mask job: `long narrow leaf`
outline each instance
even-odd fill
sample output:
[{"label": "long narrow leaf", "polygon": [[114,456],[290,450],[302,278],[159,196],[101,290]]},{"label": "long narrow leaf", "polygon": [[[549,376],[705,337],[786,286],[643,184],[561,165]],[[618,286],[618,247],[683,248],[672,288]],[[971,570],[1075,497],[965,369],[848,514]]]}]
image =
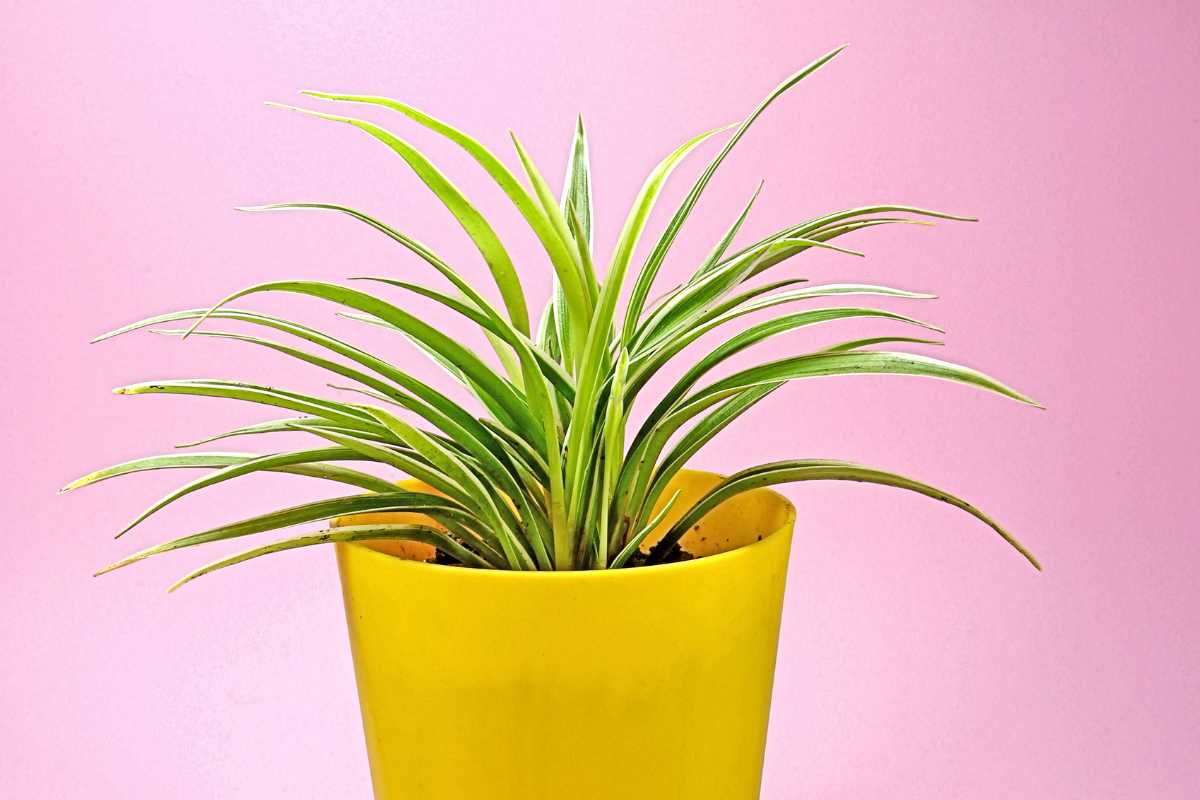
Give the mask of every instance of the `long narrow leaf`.
[{"label": "long narrow leaf", "polygon": [[288,409],[318,416],[346,427],[369,432],[380,430],[379,426],[363,415],[344,405],[306,395],[288,392],[273,388],[235,382],[212,380],[168,380],[145,382],[116,388],[112,392],[121,395],[160,394],[178,394],[239,400]]},{"label": "long narrow leaf", "polygon": [[661,161],[647,178],[626,220],[618,240],[596,309],[588,328],[585,348],[580,360],[579,376],[568,438],[566,473],[568,485],[574,487],[568,507],[568,523],[574,526],[582,512],[579,488],[586,484],[584,473],[588,453],[587,444],[591,442],[597,421],[592,412],[607,363],[609,339],[616,305],[630,258],[649,214],[667,178],[676,166],[699,145],[724,129],[716,129],[696,136],[679,146]]},{"label": "long narrow leaf", "polygon": [[756,272],[756,267],[764,261],[780,253],[794,254],[813,247],[835,250],[850,255],[861,256],[861,253],[807,239],[789,238],[771,243],[736,260],[717,266],[683,287],[649,315],[636,331],[632,345],[635,352],[647,349],[672,332],[684,329],[695,320],[700,318],[722,298]]},{"label": "long narrow leaf", "polygon": [[516,539],[515,521],[510,513],[502,513],[500,508],[509,509],[503,502],[496,503],[496,488],[486,487],[467,465],[446,448],[425,433],[384,409],[368,407],[368,412],[426,461],[442,475],[446,476],[459,491],[455,496],[467,507],[477,514],[498,538],[506,556],[511,562],[519,563],[521,559],[518,555],[521,545]]},{"label": "long narrow leaf", "polygon": [[637,550],[648,535],[662,522],[673,507],[679,496],[678,490],[668,500],[661,509],[648,520],[624,545],[611,562],[610,568],[615,569],[623,567]]},{"label": "long narrow leaf", "polygon": [[661,560],[688,529],[697,523],[710,511],[732,496],[752,489],[783,483],[813,480],[833,480],[865,482],[905,489],[930,497],[958,508],[972,515],[991,528],[1038,570],[1042,568],[1037,559],[1007,531],[991,518],[969,503],[945,491],[907,477],[847,462],[823,460],[792,460],[758,466],[732,475],[712,489],[682,516],[655,547],[648,562],[653,563]]},{"label": "long narrow leaf", "polygon": [[318,427],[375,441],[389,442],[392,438],[384,432],[368,432],[342,427],[316,417],[305,416],[276,419],[244,426],[196,440],[177,444],[177,448],[190,448],[230,438],[275,433],[296,433],[299,426]]},{"label": "long narrow leaf", "polygon": [[[231,464],[212,473],[190,482],[169,493],[140,514],[116,535],[120,537],[160,510],[187,495],[208,487],[239,477],[263,471],[279,471],[284,468],[305,465],[312,469],[312,474],[321,475],[326,472],[320,468],[330,466],[320,462],[345,460],[358,461],[367,460],[365,456],[347,448],[319,448],[318,449],[260,456]],[[359,473],[363,479],[370,479],[369,489],[378,492],[388,492],[396,490],[394,484],[382,479]],[[329,471],[329,475],[334,476],[340,473]]]},{"label": "long narrow leaf", "polygon": [[722,149],[712,160],[698,179],[681,204],[646,261],[636,281],[627,309],[621,342],[629,344],[653,283],[664,260],[683,224],[695,206],[704,190],[723,161],[761,114],[781,95],[836,56],[844,49],[844,44],[819,58],[785,80],[770,93],[738,127]]},{"label": "long narrow leaf", "polygon": [[[510,170],[493,153],[472,137],[445,122],[410,105],[385,97],[306,91],[301,94],[321,99],[370,104],[385,107],[398,112],[428,129],[440,134],[459,146],[480,165],[508,197],[534,232],[548,255],[561,285],[582,290],[583,286],[569,247],[559,236],[539,203],[520,183]],[[573,301],[582,308],[583,295],[576,295]]]},{"label": "long narrow leaf", "polygon": [[561,194],[560,204],[564,214],[571,218],[567,211],[571,209],[579,222],[583,244],[590,250],[592,246],[593,216],[593,205],[588,144],[582,116],[577,119],[566,170],[564,176],[564,184]]},{"label": "long narrow leaf", "polygon": [[[531,434],[537,429],[526,404],[522,402],[512,386],[500,378],[475,354],[452,338],[407,312],[366,293],[333,284],[310,281],[281,281],[256,285],[231,294],[214,306],[214,311],[241,297],[268,292],[294,293],[318,298],[370,314],[400,329],[450,362],[473,382],[485,391],[516,420],[522,424],[523,432]],[[205,320],[207,316],[198,319],[191,329],[195,331]]]},{"label": "long narrow leaf", "polygon": [[115,477],[147,471],[163,469],[196,468],[214,469],[240,463],[255,458],[257,453],[197,453],[158,455],[130,460],[96,470],[73,480],[58,490],[60,494],[65,493]]},{"label": "long narrow leaf", "polygon": [[[478,441],[492,446],[494,452],[501,452],[491,433],[472,416],[442,393],[378,357],[321,332],[298,323],[261,313],[226,308],[216,309],[192,309],[160,315],[135,322],[96,337],[92,342],[98,342],[149,326],[175,321],[200,319],[205,317],[234,320],[278,330],[317,345],[365,367],[411,394],[466,431]],[[189,446],[234,435],[290,429],[285,425],[271,428],[271,423],[263,423],[268,427],[251,426],[200,442],[192,442]],[[433,424],[441,424],[425,415]]]},{"label": "long narrow leaf", "polygon": [[898,374],[928,377],[962,383],[999,394],[1041,408],[1040,404],[1023,394],[978,371],[956,364],[917,354],[883,351],[851,351],[847,352],[819,353],[782,359],[744,370],[714,383],[691,396],[683,403],[684,407],[716,397],[728,396],[745,387],[788,380],[835,375],[868,374]]},{"label": "long narrow leaf", "polygon": [[396,491],[398,492],[349,496],[307,503],[268,513],[179,538],[139,551],[100,570],[95,574],[100,575],[132,564],[154,555],[207,543],[241,537],[320,520],[327,520],[344,515],[398,511],[427,514],[436,519],[440,516],[461,517],[464,513],[459,505],[450,500],[428,493]]},{"label": "long narrow leaf", "polygon": [[724,402],[690,429],[666,455],[652,475],[653,481],[647,489],[642,484],[632,493],[631,506],[642,511],[652,507],[674,478],[697,452],[735,420],[783,384],[778,383],[752,387]]},{"label": "long narrow leaf", "polygon": [[[808,326],[846,319],[880,319],[904,323],[940,333],[945,332],[940,328],[905,315],[878,309],[849,307],[816,309],[788,314],[766,320],[739,333],[697,361],[664,395],[658,407],[664,411],[669,408],[702,378],[720,364],[742,351],[756,344],[786,332]],[[643,381],[650,376],[639,373],[636,380]]]},{"label": "long narrow leaf", "polygon": [[572,379],[554,359],[531,341],[510,328],[507,330],[495,327],[493,322],[469,305],[445,294],[428,288],[407,282],[377,276],[365,276],[351,280],[363,280],[381,283],[403,289],[421,295],[449,308],[469,319],[484,330],[489,331],[513,348],[525,347],[536,361],[541,372],[552,382],[556,391],[569,401],[573,400],[575,391]]},{"label": "long narrow leaf", "polygon": [[329,543],[380,540],[407,540],[431,545],[449,554],[466,566],[481,568],[494,568],[498,566],[487,561],[463,546],[444,532],[429,526],[411,524],[345,526],[324,530],[314,534],[287,539],[242,552],[230,557],[213,562],[186,575],[168,588],[169,593],[202,576],[259,557],[282,551]]},{"label": "long narrow leaf", "polygon": [[503,299],[514,327],[527,335],[530,331],[529,316],[521,284],[510,258],[491,226],[466,198],[459,189],[418,150],[403,139],[373,123],[344,116],[328,114],[282,104],[268,103],[268,105],[327,120],[345,123],[364,131],[385,144],[399,155],[453,215],[471,239],[487,264]]}]

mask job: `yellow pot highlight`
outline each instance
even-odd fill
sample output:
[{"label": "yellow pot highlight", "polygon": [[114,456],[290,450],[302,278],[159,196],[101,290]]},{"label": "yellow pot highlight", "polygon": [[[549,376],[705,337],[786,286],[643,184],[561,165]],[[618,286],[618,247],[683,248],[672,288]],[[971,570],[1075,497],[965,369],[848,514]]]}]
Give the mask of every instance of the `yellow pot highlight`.
[{"label": "yellow pot highlight", "polygon": [[[782,496],[762,488],[734,498],[710,513],[683,541],[688,550],[707,557],[680,563],[622,570],[530,573],[467,569],[408,560],[424,553],[392,543],[338,544],[337,551],[374,790],[377,800],[494,800],[552,798],[566,800],[752,800],[758,797],[794,509]],[[714,474],[684,471],[667,493],[682,492],[672,513],[655,537],[720,478]]]}]

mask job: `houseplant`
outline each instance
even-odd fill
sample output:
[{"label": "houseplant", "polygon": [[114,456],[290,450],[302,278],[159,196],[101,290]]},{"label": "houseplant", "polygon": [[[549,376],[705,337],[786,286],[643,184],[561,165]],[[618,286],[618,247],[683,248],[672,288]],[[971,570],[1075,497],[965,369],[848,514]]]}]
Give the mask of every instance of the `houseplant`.
[{"label": "houseplant", "polygon": [[[811,284],[792,276],[765,284],[758,276],[811,248],[861,256],[833,241],[867,227],[963,217],[893,204],[855,208],[809,219],[745,246],[733,245],[758,191],[690,278],[652,300],[655,280],[684,222],[728,153],[772,102],[841,52],[838,47],[782,82],[740,123],[699,134],[672,151],[651,173],[633,203],[605,271],[595,264],[587,144],[582,122],[576,127],[562,193],[557,197],[514,135],[523,182],[491,152],[462,132],[408,105],[381,97],[305,92],[314,99],[383,107],[461,147],[495,181],[536,235],[555,274],[554,293],[535,328],[513,263],[487,220],[421,152],[393,132],[358,118],[295,108],[298,112],[359,128],[398,154],[462,226],[487,265],[502,301],[497,306],[421,242],[358,210],[325,202],[258,206],[251,211],[326,210],[350,216],[387,236],[441,275],[455,292],[390,277],[366,278],[379,292],[314,281],[278,281],[242,289],[215,305],[156,316],[99,336],[100,340],[147,327],[175,336],[212,336],[279,351],[352,383],[328,398],[228,380],[164,380],[121,387],[117,394],[184,394],[240,400],[285,409],[296,416],[243,427],[207,440],[298,431],[314,437],[314,448],[269,454],[191,452],[140,459],[90,473],[65,490],[144,470],[193,467],[212,470],[157,501],[121,533],[189,493],[264,470],[313,477],[353,486],[351,493],[263,514],[146,548],[101,570],[107,572],[163,552],[320,521],[327,529],[269,543],[201,567],[174,585],[271,552],[336,543],[376,794],[380,797],[753,797],[757,795],[793,511],[768,485],[805,480],[851,480],[905,488],[954,505],[988,525],[1036,567],[1035,558],[991,518],[950,493],[893,473],[840,461],[808,458],[755,466],[723,478],[685,470],[690,458],[727,425],[783,384],[803,378],[864,373],[918,375],[969,384],[1031,404],[1032,400],[974,369],[880,345],[937,344],[925,334],[859,339],[712,377],[713,371],[739,352],[786,331],[837,320],[872,318],[937,332],[915,318],[870,307],[809,307],[809,301],[854,294],[918,300],[929,296],[871,284]],[[348,317],[400,333],[476,396],[480,410],[470,411],[394,364],[308,326],[229,304],[262,293],[301,295],[330,303]],[[727,136],[638,268],[631,258],[666,179],[687,154],[718,136]],[[753,323],[698,360],[632,425],[631,412],[652,377],[697,340],[756,311],[790,308],[799,308]],[[494,352],[497,366],[387,298],[395,292],[412,292],[478,325]],[[346,466],[361,461],[409,477],[404,482]],[[247,332],[213,330],[213,321],[241,323]],[[659,746],[671,748],[672,758],[645,760]],[[286,337],[278,342],[254,334],[264,329]]]}]

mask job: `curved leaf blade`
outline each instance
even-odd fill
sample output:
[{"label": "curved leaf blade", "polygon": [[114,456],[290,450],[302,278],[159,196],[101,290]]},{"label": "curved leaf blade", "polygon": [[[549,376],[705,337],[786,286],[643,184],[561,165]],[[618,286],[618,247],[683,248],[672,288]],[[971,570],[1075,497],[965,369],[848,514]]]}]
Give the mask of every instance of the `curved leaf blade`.
[{"label": "curved leaf blade", "polygon": [[463,546],[444,532],[429,526],[413,524],[393,524],[389,525],[376,525],[346,526],[328,529],[309,535],[291,538],[248,550],[213,562],[189,573],[168,588],[168,592],[172,592],[198,578],[216,571],[263,556],[288,550],[329,543],[380,540],[408,540],[429,544],[453,556],[466,566],[481,568],[495,568],[496,566]]},{"label": "curved leaf blade", "polygon": [[483,257],[490,270],[515,328],[528,335],[530,331],[529,315],[520,281],[510,258],[492,227],[459,190],[425,155],[406,141],[383,128],[367,121],[275,103],[267,105],[331,121],[340,122],[358,128],[382,142],[400,156],[457,220]]},{"label": "curved leaf blade", "polygon": [[776,462],[748,469],[730,476],[711,490],[687,511],[655,547],[649,562],[657,562],[683,535],[693,525],[700,521],[703,516],[730,497],[752,489],[783,483],[813,480],[831,480],[863,482],[905,489],[944,502],[968,513],[988,526],[1038,570],[1042,568],[1035,556],[998,523],[971,504],[954,495],[919,481],[896,474],[848,462],[812,459]]}]

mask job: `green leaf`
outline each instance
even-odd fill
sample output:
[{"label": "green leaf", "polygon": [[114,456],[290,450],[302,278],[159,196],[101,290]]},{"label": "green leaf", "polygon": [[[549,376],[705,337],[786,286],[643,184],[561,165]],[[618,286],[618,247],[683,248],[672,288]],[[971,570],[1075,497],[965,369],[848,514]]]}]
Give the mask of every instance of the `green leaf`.
[{"label": "green leaf", "polygon": [[598,497],[595,501],[598,505],[600,523],[596,535],[596,563],[603,568],[609,561],[608,546],[610,535],[609,514],[624,459],[625,433],[625,388],[629,363],[628,352],[622,349],[618,357],[609,393],[602,430],[602,448],[603,464]]},{"label": "green leaf", "polygon": [[364,456],[347,448],[323,448],[310,450],[259,456],[232,463],[210,474],[190,482],[168,494],[140,514],[117,534],[118,538],[157,512],[186,495],[237,477],[264,471],[281,471],[286,468],[301,465],[308,466],[311,475],[345,482],[344,477],[347,472],[356,477],[355,484],[376,492],[389,492],[395,490],[395,485],[385,480],[363,473],[353,473],[320,462],[346,460],[368,460]]},{"label": "green leaf", "polygon": [[342,427],[316,417],[292,417],[262,422],[241,427],[197,440],[174,445],[178,448],[189,448],[225,439],[249,435],[258,435],[270,433],[294,433],[298,432],[297,423],[350,435],[354,435],[374,441],[390,442],[391,438],[383,432],[370,433]]},{"label": "green leaf", "polygon": [[139,472],[162,469],[191,468],[220,468],[254,458],[257,454],[235,453],[193,453],[176,455],[158,455],[136,459],[109,466],[89,473],[70,482],[58,490],[59,495],[68,492],[115,477]]},{"label": "green leaf", "polygon": [[[385,224],[354,209],[332,204],[291,203],[241,208],[247,211],[269,211],[307,209],[326,209],[341,212],[366,223],[408,248],[433,266],[463,294],[467,302],[458,301],[442,293],[419,285],[382,278],[357,278],[357,280],[375,280],[406,288],[436,300],[471,319],[484,330],[506,368],[510,366],[512,357],[508,349],[495,341],[494,336],[513,347],[524,346],[529,339],[506,320],[452,268],[423,245]],[[544,358],[547,369],[557,370],[556,378],[565,378],[559,366],[549,358]],[[571,382],[567,378],[563,385],[569,386]]]},{"label": "green leaf", "polygon": [[851,340],[833,345],[817,352],[841,352],[861,349],[879,344],[892,343],[906,343],[939,346],[945,344],[938,340],[898,336],[882,336]]},{"label": "green leaf", "polygon": [[[915,354],[883,351],[850,351],[846,352],[821,352],[781,359],[741,371],[708,386],[679,401],[665,415],[658,409],[639,429],[629,453],[627,474],[653,463],[670,437],[689,421],[709,408],[752,388],[773,385],[792,380],[833,375],[868,374],[902,374],[937,378],[971,385],[1040,407],[1036,402],[990,377],[962,366]],[[623,475],[625,487],[629,487],[629,477]]]},{"label": "green leaf", "polygon": [[[669,176],[684,158],[710,138],[728,130],[734,126],[724,126],[703,133],[688,140],[667,155],[652,171],[646,179],[627,216],[619,236],[605,281],[604,291],[615,296],[621,287],[633,252],[645,227],[648,218]],[[607,325],[602,329],[607,332]]]},{"label": "green leaf", "polygon": [[615,569],[624,567],[628,560],[638,549],[647,536],[659,525],[673,507],[679,496],[678,490],[668,500],[666,504],[655,514],[625,544],[613,559],[610,568]]},{"label": "green leaf", "polygon": [[[528,408],[511,385],[499,377],[474,353],[451,337],[395,306],[362,292],[333,284],[311,281],[281,281],[259,284],[234,293],[218,303],[213,310],[217,310],[235,300],[253,294],[271,292],[295,293],[315,297],[370,314],[399,329],[451,363],[476,385],[490,396],[521,425],[523,434],[535,435],[537,427]],[[197,320],[190,330],[194,330],[206,320],[208,315]]]},{"label": "green leaf", "polygon": [[491,226],[449,179],[442,173],[418,150],[396,135],[370,122],[276,103],[268,105],[327,120],[345,123],[364,131],[385,144],[402,158],[420,179],[448,209],[471,239],[487,264],[503,299],[513,325],[527,335],[530,331],[528,311],[519,278],[507,253]]},{"label": "green leaf", "polygon": [[282,551],[322,544],[376,540],[409,540],[431,545],[449,554],[466,566],[480,568],[495,568],[499,566],[491,563],[463,546],[444,532],[429,526],[410,524],[392,524],[388,525],[371,525],[345,526],[324,530],[314,534],[291,538],[248,550],[230,557],[213,562],[188,574],[169,587],[168,591],[172,592],[201,576],[262,556]]},{"label": "green leaf", "polygon": [[599,282],[597,278],[589,244],[589,235],[573,206],[568,206],[563,212],[570,235],[575,244],[579,262],[588,283],[589,298],[594,302],[599,294]]},{"label": "green leaf", "polygon": [[[845,319],[865,319],[874,318],[905,323],[941,333],[942,329],[911,317],[878,309],[846,307],[842,308],[822,308],[792,313],[768,319],[739,333],[703,357],[682,376],[663,397],[657,408],[664,413],[707,373],[720,364],[740,352],[760,342],[789,331],[808,326]],[[650,377],[639,374],[634,380],[643,381]],[[668,356],[678,351],[673,348],[665,352]]]},{"label": "green leaf", "polygon": [[[480,513],[481,499],[487,492],[478,493],[462,486],[437,463],[430,460],[425,453],[418,450],[379,446],[367,441],[326,431],[313,430],[312,432],[335,443],[357,451],[378,462],[388,464],[422,481],[453,500],[472,514],[480,523],[480,531],[487,540],[499,545],[511,569],[533,569],[533,562],[523,546],[515,540],[511,527],[497,515]],[[379,409],[372,409],[376,413],[386,413]]]},{"label": "green leaf", "polygon": [[96,574],[101,575],[159,554],[183,548],[250,535],[320,520],[326,520],[345,515],[366,513],[400,511],[425,514],[433,517],[464,518],[464,512],[458,504],[448,499],[427,493],[396,491],[397,492],[349,496],[307,503],[271,512],[176,539],[139,551],[100,570]]},{"label": "green leaf", "polygon": [[369,432],[379,431],[380,427],[363,414],[345,405],[307,395],[294,393],[274,388],[236,382],[213,380],[170,380],[145,382],[116,388],[112,392],[121,395],[160,394],[179,394],[239,400],[284,408],[320,417],[348,428]]},{"label": "green leaf", "polygon": [[[474,455],[485,453],[493,455],[503,452],[490,432],[458,407],[442,396],[436,395],[441,402],[436,407],[397,390],[390,385],[363,373],[340,364],[283,345],[253,337],[209,331],[198,331],[193,335],[218,337],[255,344],[275,350],[349,378],[376,391],[374,396],[414,412],[447,434],[464,443]],[[443,413],[442,407],[450,409],[454,416]],[[158,331],[171,334],[179,333],[174,331]]]},{"label": "green leaf", "polygon": [[568,524],[573,527],[578,521],[582,512],[582,489],[587,483],[585,473],[596,422],[594,410],[603,374],[608,366],[608,348],[616,305],[630,257],[650,212],[667,178],[678,163],[703,142],[724,129],[716,129],[692,138],[674,150],[656,166],[646,180],[624,224],[603,286],[598,304],[588,329],[585,349],[580,360],[578,381],[568,437],[566,473],[570,496],[568,507]]},{"label": "green leaf", "polygon": [[588,320],[592,317],[594,295],[592,288],[595,282],[595,276],[585,274],[577,249],[572,246],[572,239],[565,219],[557,205],[548,185],[515,134],[510,131],[510,136],[528,179],[547,219],[551,222],[555,234],[570,254],[572,270],[558,272],[558,282],[569,313],[562,316],[569,329],[568,336],[572,342],[582,342]]},{"label": "green leaf", "polygon": [[407,290],[435,301],[451,309],[474,322],[483,329],[492,333],[514,349],[520,347],[526,348],[531,356],[535,359],[542,374],[551,381],[556,391],[569,401],[574,399],[574,384],[571,378],[554,359],[528,339],[509,327],[507,330],[496,325],[484,315],[467,304],[445,294],[416,284],[381,277],[366,276],[351,279],[377,282]]},{"label": "green leaf", "polygon": [[788,380],[835,375],[864,374],[896,374],[922,376],[962,383],[1000,394],[1027,404],[1041,408],[1040,404],[1017,391],[982,373],[963,366],[917,354],[882,351],[853,351],[849,352],[818,353],[781,359],[738,372],[699,391],[682,402],[681,409],[729,396],[746,387]]},{"label": "green leaf", "polygon": [[[486,486],[467,465],[446,448],[425,433],[384,409],[365,407],[372,416],[449,480],[456,491],[449,494],[475,513],[497,537],[509,563],[520,564],[528,558],[517,538],[515,521],[511,513],[505,514],[499,509],[509,510],[506,505],[494,501],[502,493],[496,486]],[[541,541],[534,536],[534,542],[540,545]],[[542,552],[543,563],[547,563]]]},{"label": "green leaf", "polygon": [[549,257],[559,280],[570,286],[578,284],[577,266],[567,243],[563,241],[539,202],[520,183],[509,169],[489,150],[473,138],[456,128],[410,105],[384,97],[306,91],[301,94],[323,99],[377,105],[399,112],[415,122],[455,143],[474,159],[496,183],[510,200],[536,235]]},{"label": "green leaf", "polygon": [[360,454],[364,459],[391,466],[405,475],[416,478],[429,485],[435,490],[455,500],[465,507],[465,491],[446,475],[422,456],[393,436],[392,443],[378,443],[330,430],[314,428],[299,423],[295,425],[296,430],[307,432]]},{"label": "green leaf", "polygon": [[1039,571],[1041,566],[1036,558],[1009,533],[996,522],[971,504],[945,491],[907,477],[847,462],[824,460],[791,460],[762,465],[731,475],[711,490],[688,510],[653,549],[647,563],[657,563],[691,527],[697,523],[710,511],[732,496],[753,489],[782,483],[813,480],[832,480],[864,482],[906,489],[944,502],[970,514],[990,527]]},{"label": "green leaf", "polygon": [[[195,468],[216,469],[237,465],[259,458],[259,454],[245,453],[192,453],[159,455],[131,460],[97,470],[72,481],[59,490],[59,495],[115,477],[130,474],[163,469]],[[270,471],[334,480],[374,491],[381,489],[381,484],[389,490],[395,487],[370,475],[327,465],[298,465],[273,467]]]},{"label": "green leaf", "polygon": [[[485,389],[466,375],[451,361],[423,342],[415,338],[402,329],[372,315],[347,312],[337,312],[340,317],[389,330],[402,336],[458,383],[466,387],[497,421],[511,429],[516,429],[521,427],[505,407]],[[516,390],[516,386],[508,382],[509,387]],[[497,379],[503,380],[498,374]]]},{"label": "green leaf", "polygon": [[665,258],[678,233],[718,168],[733,148],[762,113],[781,95],[836,56],[847,46],[843,45],[819,58],[785,80],[770,93],[738,127],[722,149],[712,160],[690,190],[647,259],[637,279],[628,305],[621,338],[624,344],[630,342],[652,285]]},{"label": "green leaf", "polygon": [[[979,221],[973,217],[963,216],[905,205],[876,205],[846,209],[806,220],[800,223],[781,230],[750,245],[730,255],[729,259],[737,258],[749,250],[778,239],[796,235],[814,235],[823,230],[839,226],[857,218],[866,218],[873,214],[904,213],[931,219],[941,219],[951,221]],[[889,218],[889,221],[905,222],[910,224],[929,225],[928,221],[903,218]]]},{"label": "green leaf", "polygon": [[653,481],[647,490],[644,483],[650,475],[650,470],[646,470],[645,477],[638,475],[641,481],[635,488],[630,503],[638,511],[633,518],[640,519],[645,510],[653,506],[672,480],[699,450],[736,419],[782,385],[777,383],[752,387],[734,396],[720,405],[684,434],[653,472]]},{"label": "green leaf", "polygon": [[[635,393],[671,359],[707,333],[744,315],[783,303],[839,294],[867,294],[915,297],[920,296],[880,287],[869,287],[865,285],[841,284],[834,287],[815,287],[811,289],[790,291],[749,300],[721,314],[712,315],[661,340],[635,362],[633,378],[629,380]],[[727,357],[762,340],[796,328],[840,319],[872,317],[890,319],[940,332],[940,328],[903,315],[871,308],[819,308],[812,311],[791,313],[765,321],[739,333],[696,365],[688,374],[696,379]],[[672,391],[670,399],[664,398],[661,406],[672,402],[679,397]]]},{"label": "green leaf", "polygon": [[[223,308],[218,310],[194,309],[170,313],[142,320],[102,335],[92,341],[97,342],[153,325],[189,319],[212,318],[236,320],[281,331],[331,351],[365,367],[418,398],[445,418],[451,420],[479,441],[492,446],[494,452],[501,452],[494,436],[472,416],[440,392],[389,363],[360,349],[308,327],[269,315],[246,311]],[[220,438],[247,433],[270,432],[277,430],[291,430],[286,425],[276,428],[268,427],[261,431],[244,428],[215,438]],[[411,404],[412,409],[445,430],[445,425]],[[382,324],[386,324],[374,317],[369,318]]]},{"label": "green leaf", "polygon": [[564,215],[570,220],[569,208],[579,220],[582,243],[590,251],[592,247],[593,217],[592,191],[588,147],[582,116],[578,116],[564,178],[564,184],[561,194],[560,205]]},{"label": "green leaf", "polygon": [[[387,397],[392,402],[408,407],[424,408],[424,404],[418,402],[389,383],[346,365],[276,342],[249,335],[218,331],[196,331],[190,335],[247,343],[263,347],[360,383],[371,388]],[[152,329],[158,335],[183,337],[189,332],[182,329]]]},{"label": "green leaf", "polygon": [[[740,294],[732,296],[711,308],[698,317],[696,323],[698,325],[748,303],[759,296],[808,282],[807,278],[791,278],[751,287]],[[664,341],[668,342],[672,341],[672,336],[665,336],[651,346],[632,352],[644,359],[651,357],[662,347]],[[680,284],[661,296],[647,306],[647,310],[651,311],[661,304],[666,302],[683,290],[685,284]],[[680,335],[684,332],[674,331],[673,335]]]},{"label": "green leaf", "polygon": [[716,267],[683,287],[651,313],[635,333],[633,347],[636,352],[651,348],[671,334],[688,328],[692,322],[701,317],[722,297],[756,272],[756,266],[780,251],[795,254],[811,247],[830,249],[860,257],[860,253],[807,239],[789,238],[771,243],[738,259]]},{"label": "green leaf", "polygon": [[375,218],[355,209],[341,205],[325,203],[278,203],[258,206],[241,206],[237,210],[248,212],[271,212],[305,210],[329,210],[345,215],[368,225],[406,248],[431,266],[457,288],[486,317],[499,320],[504,320],[490,302],[475,290],[473,286],[446,262],[425,245]]},{"label": "green leaf", "polygon": [[742,227],[752,207],[762,190],[764,183],[760,181],[751,197],[734,223],[730,226],[706,259],[689,280],[688,283],[693,283],[721,264],[721,259]]}]

